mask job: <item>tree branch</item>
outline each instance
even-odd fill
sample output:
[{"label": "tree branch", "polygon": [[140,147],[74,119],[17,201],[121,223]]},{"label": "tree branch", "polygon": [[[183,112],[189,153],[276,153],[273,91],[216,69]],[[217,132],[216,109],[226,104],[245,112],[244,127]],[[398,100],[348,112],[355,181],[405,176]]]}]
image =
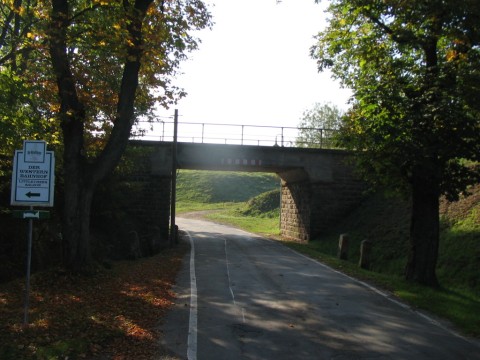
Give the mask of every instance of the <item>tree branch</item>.
[{"label": "tree branch", "polygon": [[127,28],[129,35],[130,44],[127,48],[127,56],[124,67],[118,99],[117,108],[117,115],[108,141],[105,147],[95,163],[94,172],[95,179],[99,180],[114,169],[121,157],[123,152],[127,145],[130,134],[134,121],[134,109],[136,92],[138,85],[138,80],[143,52],[143,37],[142,26],[147,10],[154,0],[136,0],[134,6],[130,5],[129,1],[124,0],[123,4],[128,17]]}]

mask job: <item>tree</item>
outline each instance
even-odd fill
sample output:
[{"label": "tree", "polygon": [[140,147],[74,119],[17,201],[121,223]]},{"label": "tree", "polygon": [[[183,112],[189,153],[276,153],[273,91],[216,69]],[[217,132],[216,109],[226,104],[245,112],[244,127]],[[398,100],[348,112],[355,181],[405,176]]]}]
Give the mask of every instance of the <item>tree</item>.
[{"label": "tree", "polygon": [[[38,93],[46,93],[37,71],[30,66],[36,46],[31,35],[36,23],[35,8],[36,1],[26,1],[18,0],[12,1],[2,0],[0,4],[0,141],[0,175],[9,178],[11,174],[13,153],[15,149],[21,148],[23,139],[34,139],[40,136],[52,146],[58,146],[60,142],[58,124],[55,120],[49,106],[43,101],[46,97],[38,97]],[[11,186],[7,181],[0,185],[0,190]]]},{"label": "tree", "polygon": [[375,181],[401,190],[411,197],[412,204],[409,254],[406,269],[406,279],[433,286],[438,285],[435,271],[439,241],[439,198],[442,193],[454,200],[472,184],[479,181],[478,163],[480,156],[480,2],[473,0],[407,0],[403,1],[385,0],[333,0],[329,8],[330,18],[328,27],[318,35],[318,44],[312,49],[320,70],[331,68],[334,75],[347,87],[353,89],[355,102],[344,125],[342,138],[347,147],[357,150],[359,166]]},{"label": "tree", "polygon": [[331,147],[333,145],[333,134],[340,128],[341,120],[343,113],[338,107],[332,104],[328,103],[323,104],[319,103],[315,103],[312,109],[305,111],[302,116],[299,126],[299,135],[296,140],[296,145],[299,147]]},{"label": "tree", "polygon": [[[88,270],[92,262],[89,243],[90,211],[93,194],[98,183],[115,168],[126,148],[133,124],[141,116],[151,119],[153,105],[167,107],[186,94],[171,83],[181,62],[188,52],[197,48],[199,42],[190,32],[210,26],[210,14],[201,0],[174,0],[170,1],[148,0],[63,0],[39,1],[3,0],[4,24],[14,24],[10,19],[18,19],[18,24],[26,24],[24,31],[10,32],[19,36],[5,37],[4,53],[23,54],[26,71],[20,74],[23,82],[34,86],[34,97],[40,99],[35,105],[42,116],[53,114],[56,125],[60,127],[63,146],[63,181],[64,185],[63,224],[64,257],[66,267],[75,272]],[[16,26],[7,25],[9,31]]]}]

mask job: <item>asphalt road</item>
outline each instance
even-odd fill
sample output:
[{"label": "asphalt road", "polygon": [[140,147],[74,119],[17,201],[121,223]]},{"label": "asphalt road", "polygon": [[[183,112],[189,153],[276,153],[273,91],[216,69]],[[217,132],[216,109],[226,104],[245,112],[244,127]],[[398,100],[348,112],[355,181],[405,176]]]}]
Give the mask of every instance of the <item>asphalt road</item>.
[{"label": "asphalt road", "polygon": [[460,337],[438,322],[405,306],[391,297],[365,284],[350,278],[277,243],[237,229],[200,220],[177,218],[180,229],[188,233],[191,250],[186,258],[175,289],[179,300],[162,326],[164,333],[164,345],[170,355],[163,359],[276,359],[436,359],[480,359],[480,347],[478,342]]}]

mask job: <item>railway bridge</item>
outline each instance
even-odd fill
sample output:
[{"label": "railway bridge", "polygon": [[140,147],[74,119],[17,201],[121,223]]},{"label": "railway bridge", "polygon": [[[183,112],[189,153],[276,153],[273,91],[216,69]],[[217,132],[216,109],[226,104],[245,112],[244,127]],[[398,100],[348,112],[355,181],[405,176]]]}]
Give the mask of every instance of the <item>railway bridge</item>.
[{"label": "railway bridge", "polygon": [[[318,236],[333,222],[337,221],[357,204],[361,198],[364,185],[354,174],[352,168],[347,161],[350,154],[344,150],[275,146],[247,145],[177,142],[176,147],[176,168],[225,171],[270,172],[278,174],[281,180],[281,235],[286,238],[301,241],[308,241]],[[137,211],[142,211],[145,220],[159,231],[159,239],[168,238],[171,190],[170,183],[172,176],[173,142],[163,141],[131,140],[129,148],[137,147],[148,148],[148,159],[144,158],[136,161],[144,162],[142,178],[145,185],[143,195],[138,195],[139,207]]]}]

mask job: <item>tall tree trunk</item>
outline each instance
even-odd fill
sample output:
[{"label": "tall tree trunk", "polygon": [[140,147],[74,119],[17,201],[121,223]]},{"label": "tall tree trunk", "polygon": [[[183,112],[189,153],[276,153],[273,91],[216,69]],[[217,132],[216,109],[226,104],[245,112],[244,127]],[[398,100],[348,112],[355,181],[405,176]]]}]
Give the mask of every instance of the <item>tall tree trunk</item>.
[{"label": "tall tree trunk", "polygon": [[439,196],[438,185],[436,182],[436,176],[428,171],[428,167],[423,167],[418,166],[413,170],[412,183],[412,206],[410,236],[410,244],[409,255],[406,270],[406,279],[426,285],[431,286],[438,286],[438,282],[435,271],[438,257],[439,235]]},{"label": "tall tree trunk", "polygon": [[71,181],[65,181],[65,204],[63,216],[63,226],[64,246],[63,250],[64,254],[64,262],[67,268],[76,273],[90,271],[92,264],[92,259],[90,245],[90,212],[94,189],[92,186],[78,186],[78,180],[77,183]]},{"label": "tall tree trunk", "polygon": [[88,271],[92,264],[90,245],[90,213],[93,195],[97,184],[109,173],[113,170],[118,163],[127,145],[133,121],[135,96],[143,51],[142,25],[147,9],[154,0],[137,0],[132,4],[124,2],[128,19],[127,29],[130,37],[121,84],[117,109],[117,116],[110,136],[101,154],[96,159],[86,160],[84,153],[84,133],[86,118],[84,106],[78,96],[73,73],[67,54],[67,29],[70,25],[70,2],[66,0],[52,0],[52,15],[49,37],[50,56],[56,77],[61,107],[60,114],[64,140],[64,166],[65,198],[63,224],[65,266],[70,270],[76,272]]}]

